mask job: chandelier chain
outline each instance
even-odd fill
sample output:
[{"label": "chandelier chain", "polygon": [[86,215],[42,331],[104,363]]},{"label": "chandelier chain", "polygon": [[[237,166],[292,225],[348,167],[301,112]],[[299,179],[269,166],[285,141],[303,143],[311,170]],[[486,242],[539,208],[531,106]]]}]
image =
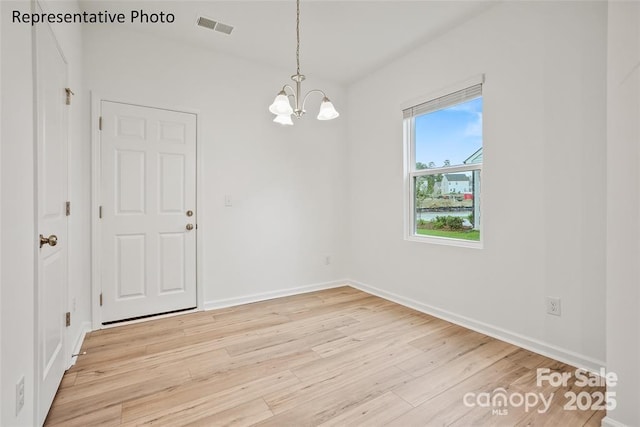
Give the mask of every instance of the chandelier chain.
[{"label": "chandelier chain", "polygon": [[300,73],[300,0],[297,0],[296,24],[296,30],[297,42],[296,53],[297,71],[298,76]]}]

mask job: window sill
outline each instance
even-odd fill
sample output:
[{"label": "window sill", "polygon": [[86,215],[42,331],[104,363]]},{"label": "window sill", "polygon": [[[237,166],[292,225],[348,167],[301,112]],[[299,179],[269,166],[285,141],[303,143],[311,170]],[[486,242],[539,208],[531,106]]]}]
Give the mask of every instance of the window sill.
[{"label": "window sill", "polygon": [[415,235],[409,235],[405,237],[406,242],[407,241],[423,243],[434,244],[449,246],[469,248],[478,249],[483,249],[483,245],[482,241],[475,241],[442,237],[429,236]]}]

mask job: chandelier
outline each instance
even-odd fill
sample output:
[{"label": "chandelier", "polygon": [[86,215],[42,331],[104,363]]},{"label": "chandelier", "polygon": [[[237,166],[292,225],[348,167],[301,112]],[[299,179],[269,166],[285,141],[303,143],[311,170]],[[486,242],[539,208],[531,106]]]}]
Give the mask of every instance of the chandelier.
[{"label": "chandelier", "polygon": [[[305,76],[300,73],[300,0],[296,0],[296,27],[297,43],[296,54],[297,72],[290,77],[295,83],[295,89],[288,85],[284,85],[269,108],[270,112],[276,115],[273,121],[285,125],[293,125],[292,115],[298,118],[302,117],[306,113],[305,108],[306,102],[309,96],[313,93],[319,93],[323,96],[317,120],[331,120],[337,118],[339,114],[334,107],[332,103],[323,91],[318,89],[313,89],[301,98],[301,84],[305,80]],[[293,101],[293,106],[290,102]]]}]

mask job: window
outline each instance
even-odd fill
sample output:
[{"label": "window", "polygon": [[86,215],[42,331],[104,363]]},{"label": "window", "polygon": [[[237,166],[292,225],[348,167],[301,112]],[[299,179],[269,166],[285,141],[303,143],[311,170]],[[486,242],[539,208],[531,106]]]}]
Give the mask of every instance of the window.
[{"label": "window", "polygon": [[481,247],[481,233],[480,190],[483,156],[482,115],[483,111],[482,82],[461,90],[414,105],[404,110],[404,137],[407,155],[406,180],[408,198],[407,209],[407,239],[474,247]]}]

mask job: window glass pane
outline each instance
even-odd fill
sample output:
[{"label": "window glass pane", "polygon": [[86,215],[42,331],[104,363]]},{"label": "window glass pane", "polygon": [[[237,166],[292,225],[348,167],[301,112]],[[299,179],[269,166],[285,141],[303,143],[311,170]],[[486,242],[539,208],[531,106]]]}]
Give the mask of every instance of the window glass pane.
[{"label": "window glass pane", "polygon": [[432,174],[414,178],[415,233],[419,235],[454,238],[458,239],[480,241],[480,214],[479,205],[480,171],[464,171],[455,173],[439,174]]},{"label": "window glass pane", "polygon": [[415,147],[416,169],[422,169],[447,166],[452,166],[473,163],[482,163],[482,97],[433,112],[415,117]]}]

